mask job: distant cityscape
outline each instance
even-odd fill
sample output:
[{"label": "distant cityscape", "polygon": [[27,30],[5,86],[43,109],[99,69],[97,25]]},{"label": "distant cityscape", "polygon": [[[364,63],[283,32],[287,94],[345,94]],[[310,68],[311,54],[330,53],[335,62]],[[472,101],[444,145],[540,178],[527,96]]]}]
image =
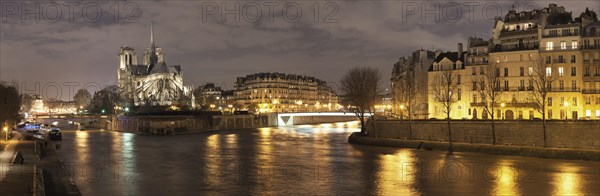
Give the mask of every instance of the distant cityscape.
[{"label": "distant cityscape", "polygon": [[[511,10],[502,18],[497,19],[492,29],[492,38],[469,37],[465,47],[459,42],[455,51],[442,51],[416,50],[410,56],[402,57],[393,65],[390,91],[384,91],[374,108],[375,112],[407,117],[406,107],[412,103],[412,119],[445,118],[444,108],[433,93],[434,80],[444,71],[455,71],[455,101],[450,115],[452,119],[489,119],[491,112],[484,112],[487,100],[479,93],[485,82],[477,80],[485,74],[488,66],[493,64],[500,78],[496,87],[501,93],[496,104],[495,119],[534,119],[542,117],[532,95],[535,90],[535,64],[539,62],[550,66],[547,73],[558,77],[548,83],[545,114],[548,119],[600,119],[600,33],[600,24],[594,11],[587,10],[575,17],[563,7],[554,4],[541,9],[518,12]],[[117,92],[124,102],[117,107],[121,110],[147,105],[169,107],[174,109],[187,108],[197,110],[232,112],[241,110],[260,113],[277,112],[331,111],[342,111],[348,107],[334,90],[323,80],[310,76],[272,72],[256,73],[238,77],[233,89],[223,89],[214,83],[209,82],[194,88],[183,84],[183,71],[180,65],[166,65],[162,49],[156,46],[152,28],[150,34],[150,47],[145,49],[142,65],[138,63],[135,49],[122,46],[119,52]],[[75,103],[56,100],[45,100],[45,105],[38,100],[31,109],[33,113],[81,113],[83,107]],[[418,89],[410,104],[401,94],[407,85],[404,79],[409,76],[416,79],[410,84]]]}]

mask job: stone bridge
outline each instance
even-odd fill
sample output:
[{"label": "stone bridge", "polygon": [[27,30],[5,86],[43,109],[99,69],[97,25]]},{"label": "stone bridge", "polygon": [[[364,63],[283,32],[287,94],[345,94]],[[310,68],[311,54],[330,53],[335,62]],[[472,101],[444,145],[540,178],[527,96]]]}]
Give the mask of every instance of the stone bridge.
[{"label": "stone bridge", "polygon": [[349,121],[359,120],[354,113],[344,112],[310,112],[308,113],[277,113],[277,126],[288,126],[304,124],[310,124],[327,123]]}]

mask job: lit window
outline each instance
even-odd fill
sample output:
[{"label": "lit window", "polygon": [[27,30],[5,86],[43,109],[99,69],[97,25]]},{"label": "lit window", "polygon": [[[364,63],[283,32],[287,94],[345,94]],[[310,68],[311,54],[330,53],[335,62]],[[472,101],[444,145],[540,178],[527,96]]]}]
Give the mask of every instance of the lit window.
[{"label": "lit window", "polygon": [[547,67],[546,70],[546,76],[551,76],[552,75],[552,71],[551,67]]},{"label": "lit window", "polygon": [[589,117],[587,118],[591,117],[591,110],[586,110],[586,117]]},{"label": "lit window", "polygon": [[527,73],[531,76],[533,73],[533,67],[529,66],[531,67],[528,67],[528,72],[530,73]]},{"label": "lit window", "polygon": [[596,118],[600,119],[600,110],[596,110]]},{"label": "lit window", "polygon": [[552,50],[553,48],[553,42],[547,42],[546,50]]},{"label": "lit window", "polygon": [[558,74],[559,76],[563,76],[564,74],[564,68],[563,67],[559,67],[558,70]]},{"label": "lit window", "polygon": [[578,45],[578,42],[575,40],[573,40],[572,43],[572,49],[577,49]]},{"label": "lit window", "polygon": [[566,46],[566,42],[565,41],[561,41],[561,45],[560,45],[562,50],[566,49],[567,47]]}]

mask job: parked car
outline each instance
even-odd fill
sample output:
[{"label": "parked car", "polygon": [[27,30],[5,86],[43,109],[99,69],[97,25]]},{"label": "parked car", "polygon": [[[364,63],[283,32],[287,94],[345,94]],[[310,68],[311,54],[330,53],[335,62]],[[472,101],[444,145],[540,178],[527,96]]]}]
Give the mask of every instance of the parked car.
[{"label": "parked car", "polygon": [[59,128],[52,128],[48,133],[48,139],[53,140],[62,140],[62,134]]}]

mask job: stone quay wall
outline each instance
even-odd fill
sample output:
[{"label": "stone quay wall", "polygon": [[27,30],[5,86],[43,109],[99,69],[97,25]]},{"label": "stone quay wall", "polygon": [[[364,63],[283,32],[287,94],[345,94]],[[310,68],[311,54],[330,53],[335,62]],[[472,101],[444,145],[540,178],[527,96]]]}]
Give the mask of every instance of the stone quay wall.
[{"label": "stone quay wall", "polygon": [[[547,121],[547,137],[548,147],[563,148],[590,149],[600,150],[600,121],[581,121]],[[506,121],[495,121],[496,143],[502,145],[533,146],[543,146],[543,125],[541,120],[536,120]],[[451,120],[452,140],[456,142],[487,144],[492,144],[491,121]],[[412,123],[412,139],[420,140],[439,141],[448,141],[448,126],[446,121],[442,120],[414,120]],[[376,123],[369,123],[367,127],[368,135],[372,137],[383,138],[406,139],[409,135],[409,126],[408,121],[390,120],[377,120]]]},{"label": "stone quay wall", "polygon": [[229,116],[121,116],[113,118],[112,129],[111,130],[146,134],[175,134],[184,132],[232,129],[254,128],[272,126],[272,117],[268,115],[254,116],[256,115],[231,115]]}]

